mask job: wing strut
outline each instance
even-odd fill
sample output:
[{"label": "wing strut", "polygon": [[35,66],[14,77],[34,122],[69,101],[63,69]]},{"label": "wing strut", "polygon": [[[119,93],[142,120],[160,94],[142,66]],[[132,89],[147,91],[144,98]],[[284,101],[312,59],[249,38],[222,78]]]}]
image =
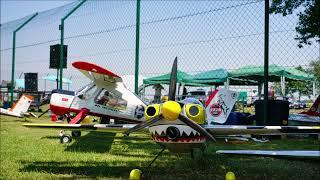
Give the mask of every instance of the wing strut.
[{"label": "wing strut", "polygon": [[68,124],[78,124],[86,117],[89,112],[89,110],[85,108],[82,108],[80,111]]}]

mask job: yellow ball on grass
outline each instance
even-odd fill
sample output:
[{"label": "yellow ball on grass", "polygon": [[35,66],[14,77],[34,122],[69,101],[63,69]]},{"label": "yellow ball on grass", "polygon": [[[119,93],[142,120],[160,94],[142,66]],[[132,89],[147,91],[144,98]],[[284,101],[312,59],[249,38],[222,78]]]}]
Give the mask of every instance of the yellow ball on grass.
[{"label": "yellow ball on grass", "polygon": [[140,180],[141,176],[141,172],[142,174],[141,170],[137,169],[133,169],[130,173],[129,180]]}]

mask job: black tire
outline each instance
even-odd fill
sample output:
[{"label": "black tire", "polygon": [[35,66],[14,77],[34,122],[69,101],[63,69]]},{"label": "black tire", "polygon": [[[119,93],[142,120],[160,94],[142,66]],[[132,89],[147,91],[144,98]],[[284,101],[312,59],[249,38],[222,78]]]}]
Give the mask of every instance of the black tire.
[{"label": "black tire", "polygon": [[109,117],[104,116],[100,118],[100,124],[110,124],[110,117]]},{"label": "black tire", "polygon": [[81,131],[75,130],[71,132],[72,137],[80,137],[81,135]]},{"label": "black tire", "polygon": [[63,115],[59,115],[58,114],[57,119],[61,121],[64,120],[64,116]]},{"label": "black tire", "polygon": [[69,135],[65,134],[61,136],[60,139],[60,143],[64,144],[69,143],[72,141],[72,137]]}]

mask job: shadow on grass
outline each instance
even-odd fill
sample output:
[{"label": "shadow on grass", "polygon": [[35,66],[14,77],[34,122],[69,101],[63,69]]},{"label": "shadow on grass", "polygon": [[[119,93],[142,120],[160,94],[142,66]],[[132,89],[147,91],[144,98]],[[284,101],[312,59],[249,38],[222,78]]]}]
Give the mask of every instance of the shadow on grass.
[{"label": "shadow on grass", "polygon": [[[103,161],[21,161],[22,167],[19,172],[38,172],[54,174],[63,174],[74,175],[74,178],[83,176],[83,178],[87,177],[92,178],[102,177],[109,178],[128,178],[130,171],[135,168],[139,168],[145,173],[143,178],[147,179],[223,179],[227,171],[232,171],[237,175],[237,179],[266,179],[267,176],[270,179],[311,179],[311,177],[319,177],[318,173],[319,167],[315,164],[311,163],[281,160],[277,160],[268,158],[238,158],[210,155],[198,160],[191,159],[186,156],[178,156],[162,156],[149,168],[145,168],[151,160],[142,160],[138,158],[134,160]],[[137,167],[141,165],[144,167]]]},{"label": "shadow on grass", "polygon": [[33,122],[28,119],[18,118],[20,119],[16,118],[18,119],[3,120],[0,121],[4,123],[9,122],[14,123],[18,122],[23,123],[28,123]]},{"label": "shadow on grass", "polygon": [[[127,148],[131,151],[135,151],[141,149],[150,151],[152,153],[158,152],[161,147],[155,143],[151,141],[149,141],[149,137],[126,137],[122,136],[118,137],[115,137],[116,133],[106,132],[98,132],[92,131],[87,134],[76,138],[72,137],[72,143],[67,145],[65,151],[78,152],[88,152],[105,153],[110,151],[112,144],[116,141],[122,144],[126,144]],[[50,136],[45,136],[40,139],[55,139],[60,142],[60,138],[57,134],[57,136],[48,135]],[[119,154],[126,156],[130,156],[133,154],[127,154],[127,152],[121,153],[124,150],[120,150],[112,154]],[[149,156],[144,156],[147,157]]]},{"label": "shadow on grass", "polygon": [[111,148],[113,141],[114,141],[115,133],[105,132],[90,132],[87,134],[77,138],[73,138],[74,142],[70,145],[66,147],[65,151],[88,152],[102,153],[109,152]]},{"label": "shadow on grass", "polygon": [[128,167],[120,166],[113,166],[106,162],[82,161],[59,162],[55,161],[41,162],[43,161],[38,161],[34,162],[22,162],[22,163],[24,167],[19,170],[22,172],[42,172],[54,174],[74,174],[78,176],[84,176],[82,175],[93,177],[97,177],[101,176],[106,177],[117,177],[122,176],[126,174],[129,174],[132,168]]},{"label": "shadow on grass", "polygon": [[116,178],[127,179],[131,170],[137,168],[143,171],[148,180],[152,177],[158,177],[155,179],[167,179],[168,176],[164,176],[164,173],[174,177],[176,176],[181,177],[190,175],[192,169],[188,169],[190,172],[184,175],[186,172],[184,168],[179,169],[175,168],[174,171],[166,166],[169,162],[157,161],[156,165],[151,166],[153,167],[146,168],[146,166],[140,167],[139,168],[138,164],[142,163],[147,165],[149,162],[138,160],[133,160],[129,161],[107,162],[85,161],[70,161],[66,162],[52,161],[37,161],[33,162],[27,161],[21,161],[22,167],[18,170],[21,172],[38,172],[54,174],[63,174],[74,175],[74,178],[79,177],[85,178],[85,176],[92,178],[102,177],[105,178]]},{"label": "shadow on grass", "polygon": [[[104,153],[109,152],[111,148],[113,141],[114,141],[115,133],[105,132],[89,132],[89,133],[80,137],[75,138],[74,136],[72,139],[73,143],[68,145],[67,146],[65,150],[65,151],[80,152],[87,152]],[[40,139],[55,139],[60,142],[60,138],[58,135],[54,136],[49,135],[51,136],[45,136]]]}]

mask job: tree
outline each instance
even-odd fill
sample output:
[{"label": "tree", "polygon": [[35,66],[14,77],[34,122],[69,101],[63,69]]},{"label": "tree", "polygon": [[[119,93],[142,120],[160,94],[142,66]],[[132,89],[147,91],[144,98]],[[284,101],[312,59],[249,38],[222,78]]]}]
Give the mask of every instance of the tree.
[{"label": "tree", "polygon": [[311,45],[311,39],[315,38],[320,44],[320,0],[272,0],[272,3],[270,9],[270,13],[276,13],[274,14],[282,13],[283,17],[289,14],[292,14],[294,10],[298,9],[302,6],[305,7],[303,12],[299,12],[298,14],[299,18],[299,22],[295,29],[298,33],[297,37],[295,39],[299,40],[299,44],[298,45],[300,48],[303,47],[303,44]]},{"label": "tree", "polygon": [[316,81],[316,87],[318,87],[318,93],[320,93],[320,87],[319,89],[320,85],[320,58],[319,60],[313,61],[310,63],[311,67],[310,71],[314,74]]},{"label": "tree", "polygon": [[[285,93],[288,94],[292,94],[298,92],[299,94],[299,100],[301,95],[308,95],[312,94],[312,91],[313,87],[312,82],[304,81],[297,81],[289,80],[286,82],[286,86]],[[276,89],[277,92],[281,92],[281,86],[279,82],[275,82],[274,85]],[[300,66],[299,66],[295,69],[308,73],[307,70],[304,69]]]},{"label": "tree", "polygon": [[311,67],[311,71],[312,71],[317,81],[320,83],[320,58],[319,60],[313,61],[310,63]]}]

